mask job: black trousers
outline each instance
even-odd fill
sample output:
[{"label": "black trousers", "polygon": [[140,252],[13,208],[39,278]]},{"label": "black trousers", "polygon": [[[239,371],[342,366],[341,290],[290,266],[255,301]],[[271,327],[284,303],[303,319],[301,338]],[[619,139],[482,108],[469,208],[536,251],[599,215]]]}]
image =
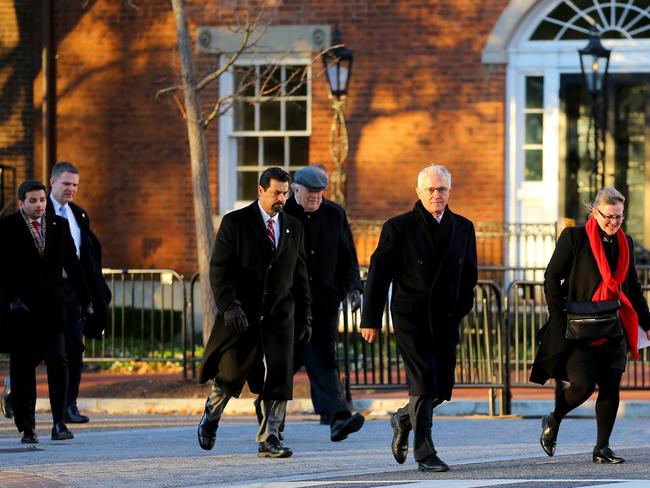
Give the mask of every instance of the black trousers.
[{"label": "black trousers", "polygon": [[66,400],[66,406],[72,406],[76,405],[78,396],[82,372],[83,362],[83,354],[85,350],[83,339],[83,327],[84,323],[81,311],[81,307],[76,294],[70,285],[66,285],[65,290],[66,336],[66,354],[68,365],[68,388]]},{"label": "black trousers", "polygon": [[315,311],[312,321],[312,338],[308,344],[300,344],[296,353],[296,371],[301,365],[305,366],[310,383],[312,401],[315,412],[327,415],[331,425],[338,419],[350,418],[351,414],[351,407],[345,396],[345,392],[341,382],[336,351],[336,345],[338,334],[339,309],[333,307],[329,310],[324,311]]},{"label": "black trousers", "polygon": [[597,384],[599,389],[596,404],[597,435],[596,448],[607,447],[615,422],[620,399],[620,382],[625,366],[627,349],[625,338],[610,340],[602,346],[592,346],[586,343],[579,343],[568,358],[566,368],[570,386],[563,391],[556,393],[556,404],[552,419],[559,424],[568,413],[586,401],[595,390]]},{"label": "black trousers", "polygon": [[31,344],[24,342],[14,347],[10,353],[10,374],[15,423],[19,432],[35,429],[36,375],[35,368],[42,361],[46,363],[50,401],[53,423],[62,422],[66,403],[66,397],[68,376],[64,332],[59,330],[42,331],[43,336],[31,340]]},{"label": "black trousers", "polygon": [[436,452],[431,436],[433,409],[444,401],[428,396],[409,396],[409,402],[396,412],[399,419],[399,425],[402,430],[410,431],[414,430],[413,452],[415,461],[421,461]]}]

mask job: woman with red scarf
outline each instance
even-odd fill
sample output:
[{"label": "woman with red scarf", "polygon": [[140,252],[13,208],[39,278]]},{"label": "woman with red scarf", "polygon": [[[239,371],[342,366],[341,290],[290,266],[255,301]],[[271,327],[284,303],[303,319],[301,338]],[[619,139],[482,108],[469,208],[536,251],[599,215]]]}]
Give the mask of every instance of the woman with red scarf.
[{"label": "woman with red scarf", "polygon": [[[550,316],[548,321],[539,333],[541,342],[531,374],[531,381],[542,385],[550,378],[569,382],[570,386],[556,397],[555,410],[543,417],[540,442],[547,455],[554,456],[560,423],[568,413],[586,401],[598,385],[599,391],[596,403],[597,439],[592,458],[594,463],[617,464],[625,461],[609,447],[609,440],[616,418],[619,402],[621,377],[626,365],[628,351],[634,359],[638,359],[638,342],[639,324],[650,339],[650,315],[635,268],[633,242],[622,230],[625,197],[615,188],[603,188],[590,206],[591,214],[584,226],[567,228],[561,233],[545,274],[544,288]],[[565,308],[567,303],[616,300],[620,302],[619,317],[624,334],[610,338],[571,340],[565,338],[567,319]]]}]

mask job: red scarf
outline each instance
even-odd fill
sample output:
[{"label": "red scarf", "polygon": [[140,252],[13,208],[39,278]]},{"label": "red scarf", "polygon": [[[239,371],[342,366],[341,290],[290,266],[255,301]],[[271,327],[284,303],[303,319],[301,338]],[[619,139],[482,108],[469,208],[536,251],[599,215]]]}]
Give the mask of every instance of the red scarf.
[{"label": "red scarf", "polygon": [[[627,274],[630,261],[630,254],[627,239],[620,227],[616,234],[619,250],[616,272],[612,275],[604,250],[601,236],[598,229],[598,225],[594,217],[590,216],[585,226],[592,252],[596,260],[602,278],[591,300],[593,301],[618,300],[622,303],[619,311],[621,323],[627,339],[630,352],[634,359],[639,359],[638,346],[638,317],[630,301],[620,288]],[[608,339],[597,339],[591,343],[597,345],[603,344]]]}]

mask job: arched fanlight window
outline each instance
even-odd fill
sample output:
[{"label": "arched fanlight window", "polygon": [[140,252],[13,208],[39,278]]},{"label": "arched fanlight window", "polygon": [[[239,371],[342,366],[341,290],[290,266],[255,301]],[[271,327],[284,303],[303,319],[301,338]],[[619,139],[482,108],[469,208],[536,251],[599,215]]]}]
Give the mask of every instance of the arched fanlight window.
[{"label": "arched fanlight window", "polygon": [[543,19],[530,37],[530,41],[589,39],[591,27],[596,27],[604,39],[650,39],[650,0],[561,0]]}]

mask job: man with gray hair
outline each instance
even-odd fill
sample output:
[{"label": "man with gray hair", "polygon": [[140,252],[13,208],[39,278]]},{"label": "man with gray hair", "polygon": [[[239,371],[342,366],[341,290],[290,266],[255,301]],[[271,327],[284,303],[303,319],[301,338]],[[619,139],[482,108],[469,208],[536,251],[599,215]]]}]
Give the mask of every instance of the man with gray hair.
[{"label": "man with gray hair", "polygon": [[341,383],[336,352],[338,337],[339,311],[341,303],[349,293],[353,311],[359,308],[361,287],[357,259],[345,210],[340,206],[323,198],[323,193],[328,184],[328,174],[315,163],[297,171],[294,178],[293,194],[287,201],[285,208],[286,212],[302,222],[305,232],[305,243],[309,281],[312,297],[312,337],[308,343],[298,343],[296,350],[296,367],[304,365],[309,378],[314,409],[326,419],[330,426],[330,439],[335,442],[343,440],[361,428],[365,418],[359,413],[353,414]]},{"label": "man with gray hair", "polygon": [[419,200],[411,211],[389,219],[383,226],[378,245],[372,256],[364,293],[364,304],[361,325],[362,337],[370,343],[375,341],[378,329],[382,328],[382,317],[389,289],[392,282],[391,310],[398,349],[404,361],[409,389],[409,403],[392,415],[390,421],[394,436],[391,446],[395,460],[402,465],[407,457],[409,431],[414,430],[414,456],[420,471],[446,471],[450,468],[438,457],[431,437],[433,408],[444,401],[451,399],[460,321],[473,307],[474,289],[478,277],[475,230],[471,221],[451,211],[447,205],[452,187],[450,172],[443,165],[432,165],[423,169],[418,175],[416,192]]}]

